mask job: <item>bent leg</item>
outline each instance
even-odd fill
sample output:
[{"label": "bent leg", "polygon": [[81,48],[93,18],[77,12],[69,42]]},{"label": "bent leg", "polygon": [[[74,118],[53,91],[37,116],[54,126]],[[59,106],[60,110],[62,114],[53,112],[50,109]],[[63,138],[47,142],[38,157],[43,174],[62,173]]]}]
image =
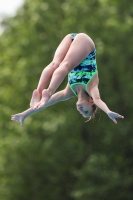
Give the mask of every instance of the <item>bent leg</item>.
[{"label": "bent leg", "polygon": [[38,92],[41,94],[43,89],[46,88],[46,87],[49,82],[54,71],[57,69],[64,58],[72,42],[71,36],[69,35],[67,35],[62,41],[58,47],[57,48],[55,52],[55,54],[53,60],[43,71],[40,78],[37,88]]},{"label": "bent leg", "polygon": [[60,65],[55,71],[53,74],[48,90],[52,92],[50,93],[53,94],[64,79],[67,74],[73,69],[81,63],[87,55],[88,55],[94,50],[95,46],[93,42],[90,37],[85,34],[81,33],[80,32],[75,38],[66,55],[64,59]]},{"label": "bent leg", "polygon": [[45,99],[44,96],[41,101],[37,106],[39,108],[43,106],[48,100],[51,96],[56,90],[62,82],[66,76],[70,71],[81,63],[87,55],[91,53],[94,50],[95,46],[93,42],[90,37],[85,34],[81,33],[77,35],[71,45],[66,55],[60,65],[54,72],[49,86],[47,90],[44,90],[45,95]]},{"label": "bent leg", "polygon": [[30,107],[34,107],[40,100],[40,99],[42,96],[42,92],[45,87],[46,89],[46,87],[49,82],[54,71],[57,69],[64,58],[72,42],[71,36],[69,35],[67,35],[62,41],[58,47],[56,51],[52,62],[44,69],[42,73],[36,90],[33,91],[32,97],[30,103]]}]

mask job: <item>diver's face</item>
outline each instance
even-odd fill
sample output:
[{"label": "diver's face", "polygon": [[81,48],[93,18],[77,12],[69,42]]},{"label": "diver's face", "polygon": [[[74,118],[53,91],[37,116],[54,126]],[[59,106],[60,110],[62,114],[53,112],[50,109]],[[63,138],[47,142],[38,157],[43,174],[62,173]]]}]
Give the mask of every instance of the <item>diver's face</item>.
[{"label": "diver's face", "polygon": [[87,100],[78,101],[76,104],[77,109],[81,115],[85,116],[83,117],[88,117],[92,115],[93,111],[92,110],[92,106],[94,103],[92,99],[91,98],[88,102]]}]

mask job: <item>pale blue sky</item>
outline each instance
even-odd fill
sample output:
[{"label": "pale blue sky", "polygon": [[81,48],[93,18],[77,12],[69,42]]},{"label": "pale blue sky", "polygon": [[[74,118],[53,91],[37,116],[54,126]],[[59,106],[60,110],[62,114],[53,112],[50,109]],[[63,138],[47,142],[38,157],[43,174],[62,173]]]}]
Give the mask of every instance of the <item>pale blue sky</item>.
[{"label": "pale blue sky", "polygon": [[1,17],[5,15],[11,16],[15,15],[17,9],[23,4],[24,0],[0,0],[0,17]]},{"label": "pale blue sky", "polygon": [[[4,16],[10,16],[8,17],[12,16],[11,17],[15,15],[18,8],[21,7],[24,1],[25,0],[0,0],[0,23],[1,25],[1,22]],[[3,28],[2,28],[0,24],[0,34],[3,32]]]}]

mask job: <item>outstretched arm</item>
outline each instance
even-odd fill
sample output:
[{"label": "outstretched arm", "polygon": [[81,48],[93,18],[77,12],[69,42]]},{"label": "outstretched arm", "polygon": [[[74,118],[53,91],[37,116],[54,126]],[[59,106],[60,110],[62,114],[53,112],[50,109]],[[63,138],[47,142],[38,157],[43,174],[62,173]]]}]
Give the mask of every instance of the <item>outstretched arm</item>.
[{"label": "outstretched arm", "polygon": [[116,118],[124,118],[124,116],[120,115],[117,113],[111,111],[105,103],[106,102],[104,102],[101,100],[99,92],[98,87],[95,87],[91,89],[90,94],[92,97],[95,104],[107,114],[110,119],[114,121],[114,123],[118,124],[117,123]]},{"label": "outstretched arm", "polygon": [[47,107],[57,103],[58,102],[67,100],[73,97],[74,97],[74,95],[70,89],[68,85],[67,85],[65,89],[56,93],[53,95],[52,96],[49,100],[45,106],[35,110],[35,109],[30,108],[26,110],[21,113],[13,115],[12,114],[11,120],[15,121],[19,121],[21,126],[22,126],[25,119],[27,117],[33,114],[45,109]]},{"label": "outstretched arm", "polygon": [[67,84],[66,88],[63,90],[58,92],[53,95],[52,96],[49,100],[45,106],[45,108],[52,105],[57,103],[61,101],[65,101],[73,97],[75,97],[75,96],[71,90],[68,84]]}]

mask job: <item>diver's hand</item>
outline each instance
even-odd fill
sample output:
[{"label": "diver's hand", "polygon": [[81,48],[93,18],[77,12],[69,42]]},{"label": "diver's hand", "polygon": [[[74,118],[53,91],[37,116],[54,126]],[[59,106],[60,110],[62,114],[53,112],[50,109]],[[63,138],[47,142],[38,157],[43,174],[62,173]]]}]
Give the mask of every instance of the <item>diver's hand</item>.
[{"label": "diver's hand", "polygon": [[108,117],[112,120],[113,120],[116,125],[117,123],[116,118],[122,118],[123,120],[124,116],[120,115],[117,113],[111,111],[107,113]]}]

